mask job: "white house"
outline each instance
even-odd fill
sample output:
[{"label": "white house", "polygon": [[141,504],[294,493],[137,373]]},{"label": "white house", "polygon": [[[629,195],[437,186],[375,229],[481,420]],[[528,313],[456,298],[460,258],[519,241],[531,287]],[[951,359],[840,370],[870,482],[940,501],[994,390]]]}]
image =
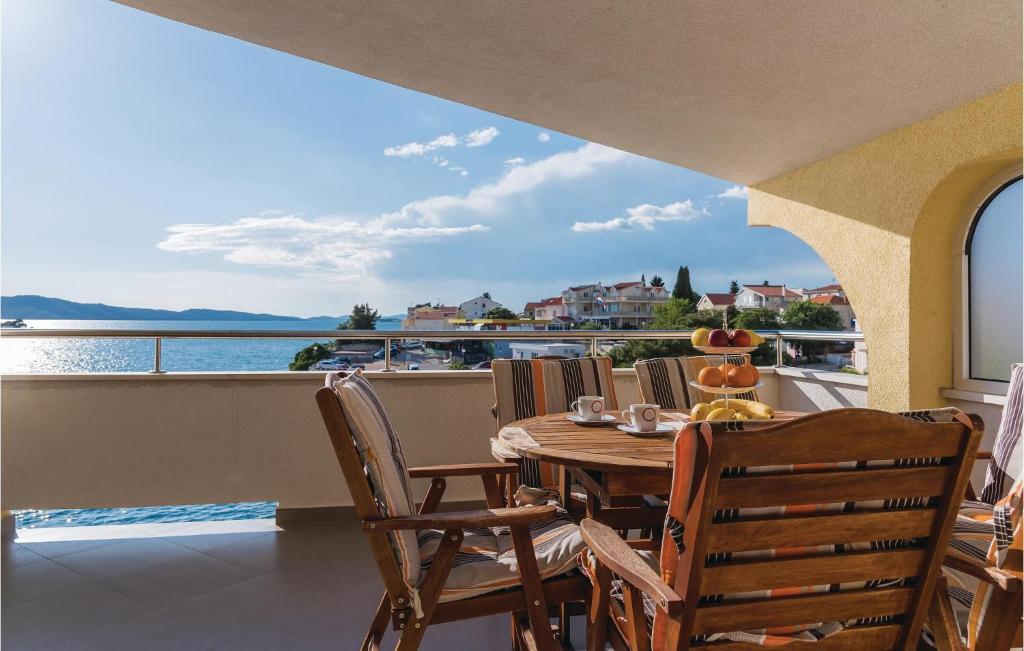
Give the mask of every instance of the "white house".
[{"label": "white house", "polygon": [[855,326],[855,316],[851,306],[847,298],[840,294],[820,294],[807,299],[812,303],[827,305],[835,309],[839,315],[843,325],[843,330],[854,330]]},{"label": "white house", "polygon": [[555,356],[567,358],[580,358],[586,354],[586,346],[582,344],[560,342],[554,343],[513,342],[510,347],[512,359],[532,359],[544,356]]},{"label": "white house", "polygon": [[769,308],[782,312],[789,304],[803,299],[802,294],[786,287],[786,285],[771,285],[766,281],[760,285],[743,285],[740,292],[735,297],[735,306],[740,310],[760,308]]},{"label": "white house", "polygon": [[703,311],[708,310],[724,312],[728,309],[728,307],[734,304],[735,296],[730,293],[704,293],[701,297],[696,306],[697,310]]},{"label": "white house", "polygon": [[469,320],[483,318],[486,313],[492,309],[502,307],[501,304],[484,295],[481,295],[463,302],[458,306],[459,310],[465,319]]},{"label": "white house", "polygon": [[562,297],[558,296],[527,303],[524,309],[524,314],[529,317],[542,320],[550,320],[559,317],[565,317],[569,316],[567,307],[563,301]]}]

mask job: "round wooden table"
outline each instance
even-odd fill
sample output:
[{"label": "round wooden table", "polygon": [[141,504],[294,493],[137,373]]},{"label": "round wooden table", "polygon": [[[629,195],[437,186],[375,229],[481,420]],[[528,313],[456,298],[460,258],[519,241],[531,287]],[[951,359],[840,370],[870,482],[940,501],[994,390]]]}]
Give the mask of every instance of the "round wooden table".
[{"label": "round wooden table", "polygon": [[[616,422],[583,426],[567,419],[568,413],[551,414],[512,422],[498,432],[498,441],[517,454],[562,468],[560,487],[564,503],[569,504],[568,475],[587,491],[587,515],[603,521],[615,528],[642,528],[646,526],[660,526],[664,516],[663,510],[645,508],[644,495],[667,497],[670,487],[673,458],[673,444],[676,433],[689,421],[689,413],[663,410],[660,421],[675,427],[675,431],[652,437],[634,436],[616,428],[622,421],[617,417]],[[776,420],[787,420],[802,416],[803,412],[776,411]]]}]

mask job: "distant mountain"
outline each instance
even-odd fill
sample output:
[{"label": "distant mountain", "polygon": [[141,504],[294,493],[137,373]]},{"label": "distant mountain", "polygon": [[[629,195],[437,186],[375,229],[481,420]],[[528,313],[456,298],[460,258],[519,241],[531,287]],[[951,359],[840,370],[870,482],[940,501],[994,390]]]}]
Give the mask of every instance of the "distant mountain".
[{"label": "distant mountain", "polygon": [[[55,298],[32,295],[0,296],[0,315],[5,319],[19,318],[24,319],[112,320],[165,320],[198,321],[214,320],[229,321],[289,321],[306,320],[299,317],[212,309],[191,309],[180,311],[140,308],[115,307],[99,303],[89,304]],[[344,317],[328,317],[340,319]]]}]

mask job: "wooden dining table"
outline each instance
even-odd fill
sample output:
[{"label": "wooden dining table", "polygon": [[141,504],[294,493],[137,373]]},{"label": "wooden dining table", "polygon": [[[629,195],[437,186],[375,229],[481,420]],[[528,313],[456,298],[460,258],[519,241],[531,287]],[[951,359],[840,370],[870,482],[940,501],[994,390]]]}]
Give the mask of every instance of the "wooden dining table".
[{"label": "wooden dining table", "polygon": [[[550,464],[563,470],[559,475],[563,504],[568,505],[574,488],[570,478],[584,490],[586,515],[617,529],[660,527],[664,519],[664,506],[646,496],[667,498],[670,488],[673,465],[673,444],[676,434],[690,420],[687,412],[662,410],[660,421],[673,427],[673,431],[653,436],[637,436],[617,429],[624,422],[617,418],[614,422],[582,425],[568,419],[569,413],[550,414],[512,422],[499,430],[498,439],[503,445],[521,456]],[[803,416],[804,412],[776,411],[775,420],[785,420]]]}]

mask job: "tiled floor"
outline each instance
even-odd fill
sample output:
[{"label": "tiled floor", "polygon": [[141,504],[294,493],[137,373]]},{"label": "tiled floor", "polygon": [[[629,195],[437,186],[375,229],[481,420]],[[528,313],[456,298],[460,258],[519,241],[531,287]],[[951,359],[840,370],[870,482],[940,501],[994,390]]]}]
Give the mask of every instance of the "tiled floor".
[{"label": "tiled floor", "polygon": [[[360,642],[380,596],[381,583],[362,533],[354,523],[294,525],[283,531],[268,521],[231,522],[26,531],[2,546],[2,644],[4,651],[47,649],[65,651],[84,649],[178,650],[201,649],[354,649]],[[422,649],[507,649],[508,619],[503,615],[430,628]]]}]

